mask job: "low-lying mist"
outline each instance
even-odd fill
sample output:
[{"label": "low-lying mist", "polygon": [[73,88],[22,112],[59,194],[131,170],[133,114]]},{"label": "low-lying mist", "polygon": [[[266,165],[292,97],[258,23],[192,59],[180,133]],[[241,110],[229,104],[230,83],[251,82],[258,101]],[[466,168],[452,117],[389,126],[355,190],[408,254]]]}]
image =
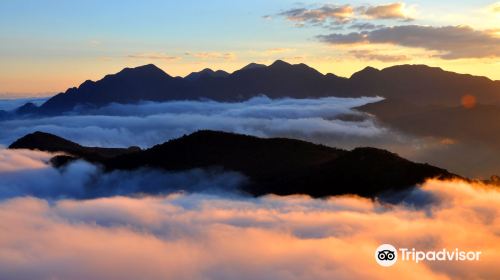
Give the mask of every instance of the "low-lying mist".
[{"label": "low-lying mist", "polygon": [[[90,109],[77,108],[66,115],[47,117],[31,116],[1,121],[0,145],[7,146],[20,137],[38,130],[54,134],[87,146],[118,147],[139,146],[145,148],[202,129],[208,129],[239,133],[263,137],[283,137],[299,139],[341,148],[349,149],[361,146],[369,146],[387,149],[412,159],[434,163],[434,155],[446,150],[450,147],[435,139],[425,139],[408,136],[381,125],[375,117],[352,109],[365,104],[383,100],[377,97],[347,98],[332,97],[309,99],[295,99],[291,98],[275,99],[260,96],[241,102],[227,103],[207,100],[193,101],[146,102],[138,104],[111,104],[101,108]],[[439,166],[448,167],[440,164],[444,161],[438,160]]]},{"label": "low-lying mist", "polygon": [[37,130],[55,134],[84,145],[111,147],[122,147],[135,146],[148,147],[202,129],[209,129],[233,132],[265,137],[277,136],[298,138],[315,142],[326,140],[342,143],[354,143],[367,140],[384,142],[389,131],[377,125],[370,116],[350,109],[364,104],[381,100],[381,98],[340,98],[332,97],[316,99],[270,99],[263,96],[237,103],[229,103],[210,101],[175,101],[159,103],[145,102],[138,104],[113,104],[97,109],[76,109],[67,115],[48,117],[28,117],[1,122],[0,144],[8,145],[18,138]]},{"label": "low-lying mist", "polygon": [[53,154],[37,151],[0,149],[0,199],[10,198],[20,196],[32,196],[49,199],[66,198],[82,199],[120,195],[165,194],[179,191],[213,193],[224,192],[238,194],[240,186],[248,179],[239,173],[215,169],[196,169],[179,172],[168,172],[163,170],[143,169],[128,171],[116,171],[105,173],[99,166],[80,160],[71,163],[61,168],[53,168],[49,162]]}]

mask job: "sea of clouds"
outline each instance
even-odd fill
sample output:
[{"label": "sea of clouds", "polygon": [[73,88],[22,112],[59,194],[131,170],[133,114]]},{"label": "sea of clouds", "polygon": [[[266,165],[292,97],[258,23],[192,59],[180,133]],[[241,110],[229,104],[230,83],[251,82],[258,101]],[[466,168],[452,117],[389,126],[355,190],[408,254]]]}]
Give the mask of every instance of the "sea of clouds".
[{"label": "sea of clouds", "polygon": [[[348,195],[317,199],[299,195],[282,197],[271,195],[255,198],[233,191],[246,179],[241,174],[218,170],[192,170],[174,173],[155,170],[143,170],[102,173],[99,167],[82,161],[75,162],[63,169],[55,169],[47,162],[53,154],[37,151],[0,149],[0,279],[291,279],[497,279],[500,275],[497,267],[500,257],[500,187],[476,183],[430,180],[418,188],[406,193],[402,202],[395,204]],[[390,268],[379,267],[374,258],[374,250],[382,243],[421,250],[459,249],[482,252],[480,262],[423,262],[419,263],[401,262]]]},{"label": "sea of clouds", "polygon": [[[247,179],[241,174],[227,170],[190,170],[176,172],[148,169],[104,173],[100,167],[84,161],[76,161],[63,168],[53,168],[48,161],[54,154],[43,152],[0,148],[0,279],[267,279],[385,279],[499,279],[500,244],[500,187],[469,182],[429,180],[420,187],[405,193],[398,203],[385,203],[392,198],[371,200],[354,196],[338,196],[316,200],[306,196],[276,196],[250,197],[236,191]],[[201,129],[212,129],[237,132],[266,137],[284,136],[341,146],[384,143],[406,146],[420,144],[379,125],[375,119],[351,108],[379,100],[375,98],[346,99],[340,98],[270,100],[265,97],[259,97],[240,103],[225,103],[210,101],[183,101],[129,105],[114,104],[86,113],[76,111],[64,116],[10,120],[1,122],[0,143],[6,146],[19,137],[37,130],[53,133],[85,145],[120,147],[135,145],[146,147]],[[374,258],[374,250],[382,243],[422,250],[459,249],[482,252],[480,262],[399,262],[390,269],[378,266]]]},{"label": "sea of clouds", "polygon": [[[495,187],[458,181],[446,182],[430,180],[420,189],[436,198],[434,203],[423,210],[403,204],[389,205],[353,196],[341,196],[315,200],[306,196],[266,196],[258,198],[228,196],[221,194],[175,193],[168,195],[130,197],[118,196],[85,200],[61,199],[53,200],[24,196],[0,201],[0,279],[218,279],[297,279],[499,279],[498,265],[500,258],[500,191]],[[389,268],[379,266],[374,260],[374,251],[381,243],[390,243],[396,246],[426,250],[455,249],[481,251],[481,260],[476,262],[399,262]]]},{"label": "sea of clouds", "polygon": [[385,142],[390,131],[378,125],[374,119],[367,115],[352,109],[352,108],[381,100],[375,97],[357,98],[341,98],[331,97],[315,99],[270,99],[261,95],[243,102],[229,103],[206,100],[197,101],[145,102],[138,104],[112,104],[98,109],[81,111],[77,109],[63,116],[25,118],[1,121],[0,144],[7,145],[20,137],[38,130],[58,135],[84,145],[111,147],[126,147],[134,145],[148,147],[202,129],[220,130],[264,137],[290,137],[319,142],[328,142],[353,145],[358,142],[365,142],[369,139],[374,142]]},{"label": "sea of clouds", "polygon": [[[96,109],[78,108],[61,116],[28,116],[0,121],[0,146],[6,147],[19,138],[35,131],[42,131],[54,134],[87,146],[116,147],[138,146],[145,148],[203,129],[207,129],[239,133],[261,137],[282,137],[298,139],[340,148],[349,149],[362,146],[370,146],[390,150],[415,161],[428,162],[437,166],[448,167],[461,174],[470,175],[462,169],[471,170],[470,166],[459,158],[451,161],[447,159],[457,154],[455,149],[451,149],[439,139],[421,138],[407,135],[384,126],[374,116],[358,111],[356,107],[382,100],[378,97],[344,98],[332,97],[308,99],[296,99],[292,98],[270,99],[264,95],[240,102],[220,102],[208,100],[175,101],[163,102],[142,102],[138,104],[112,104]],[[20,100],[2,100],[0,106],[12,108],[21,104]],[[475,163],[478,169],[485,170],[485,166]],[[36,100],[22,99],[23,102]],[[491,175],[490,168],[486,175]],[[483,154],[491,155],[490,151]]]}]

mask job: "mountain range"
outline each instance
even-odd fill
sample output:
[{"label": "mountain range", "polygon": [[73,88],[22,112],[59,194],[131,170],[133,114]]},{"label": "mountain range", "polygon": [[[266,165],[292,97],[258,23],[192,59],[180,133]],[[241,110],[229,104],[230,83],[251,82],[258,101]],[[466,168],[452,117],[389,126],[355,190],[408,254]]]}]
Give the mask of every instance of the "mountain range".
[{"label": "mountain range", "polygon": [[[10,112],[0,111],[0,120],[22,117],[53,115],[63,114],[77,108],[79,113],[85,114],[85,108],[91,109],[111,103],[136,103],[142,101],[199,100],[208,99],[231,102],[241,101],[260,95],[265,95],[271,98],[291,97],[296,98],[311,98],[331,96],[345,97],[382,96],[384,100],[359,107],[354,109],[371,114],[384,126],[412,137],[436,141],[442,148],[424,158],[413,158],[451,169],[455,172],[475,177],[482,177],[500,173],[500,158],[495,154],[500,147],[500,122],[494,121],[500,119],[500,81],[494,81],[484,77],[455,73],[423,65],[398,65],[379,70],[369,66],[346,79],[332,74],[323,74],[304,64],[290,64],[280,60],[268,65],[252,63],[232,73],[207,69],[192,73],[183,78],[170,76],[162,70],[151,64],[133,68],[126,68],[115,74],[108,75],[98,81],[86,81],[79,86],[53,96],[40,106],[28,103]],[[462,105],[464,95],[475,101],[467,106]]]},{"label": "mountain range", "polygon": [[101,165],[107,172],[115,170],[134,170],[144,168],[151,168],[172,171],[181,171],[199,168],[208,169],[216,169],[240,172],[249,179],[241,190],[252,195],[276,194],[280,195],[305,194],[315,197],[322,197],[341,194],[354,194],[367,197],[374,197],[383,193],[405,190],[433,177],[445,179],[459,177],[443,169],[426,164],[414,163],[386,150],[366,147],[358,148],[349,151],[292,139],[280,138],[263,138],[217,131],[203,130],[142,150],[134,147],[126,149],[86,147],[51,134],[40,132],[29,134],[19,139],[10,145],[9,149],[32,149],[53,152],[62,152],[67,155],[55,156],[51,161],[54,166],[61,167],[76,159],[83,159]]},{"label": "mountain range", "polygon": [[19,114],[60,114],[78,107],[97,107],[112,103],[134,103],[144,100],[155,101],[209,99],[221,101],[242,101],[261,94],[272,98],[280,98],[284,97],[301,98],[333,96],[344,97],[376,96],[407,101],[414,101],[421,105],[460,105],[461,97],[467,94],[475,96],[479,103],[500,104],[500,81],[493,81],[488,78],[450,72],[438,68],[421,65],[398,65],[379,70],[371,67],[367,67],[348,78],[340,77],[330,73],[325,75],[304,64],[292,64],[279,60],[268,66],[252,63],[232,73],[207,69],[192,73],[184,78],[171,76],[154,65],[150,64],[134,68],[126,68],[115,74],[108,75],[98,81],[87,80],[78,87],[71,88],[52,97],[39,107],[30,104],[18,109]]}]

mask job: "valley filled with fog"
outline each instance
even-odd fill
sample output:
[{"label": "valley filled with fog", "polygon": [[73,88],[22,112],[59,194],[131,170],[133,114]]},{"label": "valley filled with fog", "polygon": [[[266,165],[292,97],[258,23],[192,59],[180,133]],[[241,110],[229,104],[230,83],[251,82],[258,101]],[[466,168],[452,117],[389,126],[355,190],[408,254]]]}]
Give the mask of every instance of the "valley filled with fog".
[{"label": "valley filled with fog", "polygon": [[[339,148],[348,149],[367,146],[385,149],[396,153],[403,157],[420,162],[426,162],[465,176],[486,179],[500,171],[500,158],[495,156],[495,147],[467,143],[441,136],[419,136],[401,131],[382,122],[375,116],[356,109],[361,106],[378,102],[384,99],[379,97],[344,98],[334,97],[303,99],[286,98],[270,99],[264,95],[240,102],[219,102],[210,100],[154,102],[145,101],[138,104],[112,104],[93,109],[85,108],[77,108],[62,115],[52,116],[28,116],[0,121],[3,128],[0,132],[0,146],[6,147],[22,136],[37,131],[41,131],[51,133],[86,146],[111,147],[123,147],[136,146],[147,148],[196,131],[206,129],[231,132],[262,137],[281,137],[297,139]],[[45,99],[0,100],[0,108],[15,108],[29,101],[41,102]]]}]

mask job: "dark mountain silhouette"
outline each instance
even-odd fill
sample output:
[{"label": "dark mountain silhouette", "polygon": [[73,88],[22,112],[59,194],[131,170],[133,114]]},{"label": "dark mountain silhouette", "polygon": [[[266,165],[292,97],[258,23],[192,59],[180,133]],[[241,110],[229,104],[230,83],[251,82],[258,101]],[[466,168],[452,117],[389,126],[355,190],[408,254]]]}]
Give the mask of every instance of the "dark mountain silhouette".
[{"label": "dark mountain silhouette", "polygon": [[435,104],[450,105],[458,105],[462,96],[466,94],[472,94],[482,103],[500,103],[500,82],[481,77],[454,73],[423,65],[399,65],[379,70],[369,67],[352,75],[349,79],[330,74],[325,75],[304,64],[290,64],[279,60],[268,66],[253,63],[230,74],[221,71],[205,70],[193,73],[184,78],[170,76],[154,65],[146,65],[135,68],[127,68],[115,74],[106,76],[97,82],[86,81],[77,88],[72,88],[51,98],[39,108],[30,107],[28,111],[46,114],[57,114],[70,110],[75,107],[100,106],[113,102],[122,103],[133,103],[143,100],[159,101],[176,100],[210,99],[224,101],[240,101],[259,95],[266,95],[271,98],[290,97],[299,98],[333,96],[346,97],[373,96],[382,96],[390,99],[394,98],[413,101],[423,105]]},{"label": "dark mountain silhouette", "polygon": [[371,96],[374,92],[388,99],[397,99],[415,103],[419,105],[438,105],[455,106],[461,104],[461,98],[465,95],[474,95],[479,102],[487,104],[500,104],[500,81],[493,81],[485,77],[460,74],[443,70],[437,67],[431,67],[424,65],[397,65],[380,70],[370,67],[368,67],[352,75],[349,80],[350,84],[350,90],[362,95]]},{"label": "dark mountain silhouette", "polygon": [[72,88],[51,98],[41,105],[38,111],[42,113],[60,113],[72,109],[76,106],[101,106],[112,102],[121,103],[133,103],[142,100],[158,100],[164,93],[168,93],[172,99],[184,99],[182,95],[183,89],[185,83],[182,78],[173,78],[152,64],[133,68],[126,68],[114,75],[108,75],[96,82],[88,80],[83,83],[77,88]]},{"label": "dark mountain silhouette", "polygon": [[[348,151],[291,139],[279,138],[264,139],[256,137],[216,131],[200,131],[175,139],[142,151],[126,152],[110,157],[107,151],[84,147],[53,135],[39,132],[25,136],[12,144],[10,148],[23,148],[66,152],[74,156],[102,164],[106,170],[130,170],[148,167],[176,171],[198,168],[217,168],[241,172],[249,178],[249,182],[242,189],[253,195],[260,195],[272,193],[281,195],[294,194],[306,194],[317,197],[341,194],[355,194],[368,197],[372,197],[383,192],[402,190],[422,182],[427,178],[433,177],[448,178],[456,176],[443,169],[425,164],[414,163],[387,151],[373,148],[359,148]],[[60,164],[72,159],[54,160]]]},{"label": "dark mountain silhouette", "polygon": [[36,111],[38,108],[39,107],[34,104],[35,103],[29,102],[21,106],[16,109],[15,112],[17,114],[23,115],[28,114],[32,114],[30,113],[36,112]]},{"label": "dark mountain silhouette", "polygon": [[136,152],[142,150],[138,147],[120,148],[111,148],[91,147],[83,146],[52,134],[37,131],[20,138],[9,146],[9,149],[27,149],[44,151],[49,152],[63,152],[68,154],[77,158],[82,158],[92,162],[99,162],[105,159],[129,153]]},{"label": "dark mountain silhouette", "polygon": [[239,70],[245,70],[259,68],[263,68],[267,67],[266,65],[262,64],[255,63],[251,63],[245,66],[241,69]]},{"label": "dark mountain silhouette", "polygon": [[226,77],[230,75],[230,74],[226,72],[221,70],[213,71],[212,69],[206,68],[201,71],[191,73],[184,78],[184,79],[192,81],[198,80],[204,78],[222,77]]},{"label": "dark mountain silhouette", "polygon": [[427,137],[427,136],[443,138],[448,138],[458,141],[476,145],[488,145],[496,148],[500,148],[500,122],[496,121],[500,116],[500,106],[496,105],[491,105],[477,104],[471,108],[466,108],[462,106],[449,106],[435,105],[424,106],[410,102],[395,99],[383,100],[385,101],[365,105],[358,108],[358,109],[375,115],[384,123],[407,133]]}]

